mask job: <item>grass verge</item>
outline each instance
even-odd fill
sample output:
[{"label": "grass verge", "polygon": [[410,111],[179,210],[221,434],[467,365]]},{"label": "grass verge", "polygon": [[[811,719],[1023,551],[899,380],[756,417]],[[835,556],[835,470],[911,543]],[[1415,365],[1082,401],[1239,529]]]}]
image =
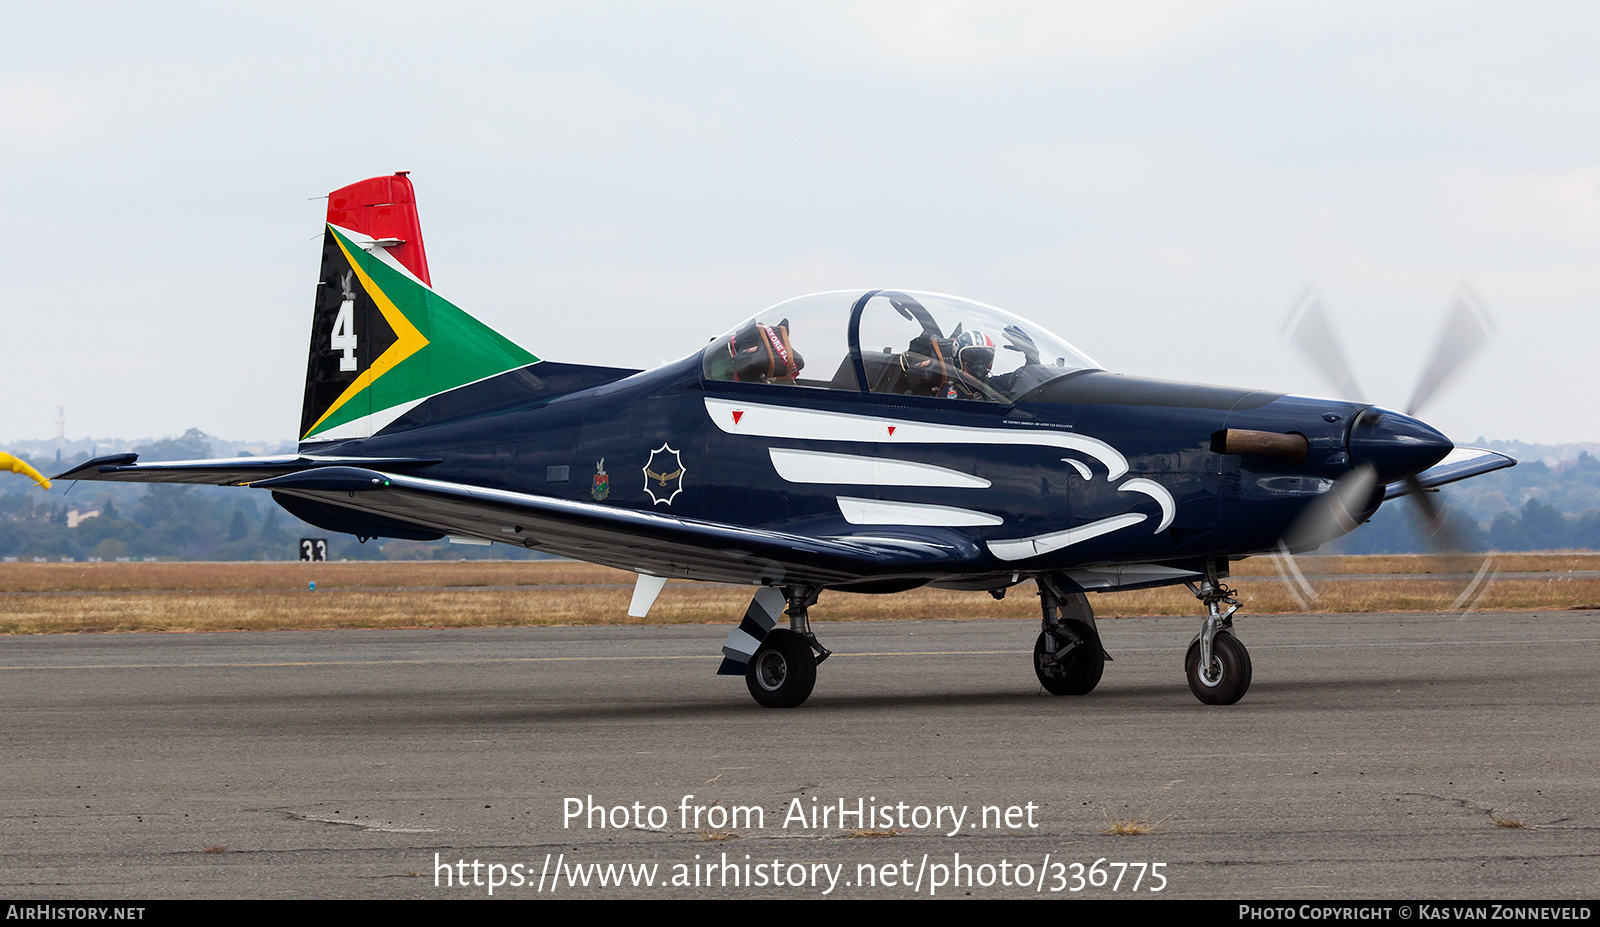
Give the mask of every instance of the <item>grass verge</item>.
[{"label": "grass verge", "polygon": [[[168,563],[0,564],[0,634],[81,632],[484,627],[564,625],[727,623],[734,621],[749,601],[749,588],[692,583],[669,583],[646,621],[626,617],[634,574],[579,562],[461,562],[445,563]],[[920,589],[889,596],[827,594],[812,613],[818,620],[1036,618],[1038,604],[1030,584],[1022,584],[998,601],[983,593]],[[1549,610],[1600,607],[1600,579],[1571,575],[1564,571],[1600,569],[1600,554],[1510,555],[1496,562],[1500,570],[1544,574],[1535,578],[1498,578],[1477,605],[1477,610]],[[1312,609],[1318,613],[1446,610],[1462,588],[1459,580],[1385,579],[1325,582]],[[1092,595],[1095,614],[1103,618],[1199,614],[1196,602],[1183,587]],[[1301,610],[1268,561],[1244,561],[1232,579],[1246,614],[1294,614]],[[1310,558],[1317,574],[1417,574],[1426,572],[1427,558]]]}]

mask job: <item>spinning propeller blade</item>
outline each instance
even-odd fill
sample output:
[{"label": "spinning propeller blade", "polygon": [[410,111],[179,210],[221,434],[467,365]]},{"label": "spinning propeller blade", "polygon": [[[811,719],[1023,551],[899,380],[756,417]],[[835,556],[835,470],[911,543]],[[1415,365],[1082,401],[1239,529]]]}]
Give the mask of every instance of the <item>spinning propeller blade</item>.
[{"label": "spinning propeller blade", "polygon": [[1470,287],[1464,284],[1445,320],[1431,359],[1418,382],[1406,407],[1406,415],[1414,414],[1430,401],[1440,387],[1458,372],[1464,362],[1486,344],[1492,331],[1492,322],[1481,301]]},{"label": "spinning propeller blade", "polygon": [[1313,499],[1306,507],[1281,541],[1288,552],[1313,550],[1354,530],[1373,509],[1379,487],[1375,470],[1371,466],[1362,465],[1341,476],[1330,489]]},{"label": "spinning propeller blade", "polygon": [[[1278,564],[1285,583],[1303,609],[1319,597],[1298,564],[1293,553],[1313,550],[1353,530],[1376,506],[1383,487],[1372,464],[1359,461],[1353,469],[1336,480],[1332,487],[1310,502],[1279,543]],[[1435,346],[1404,410],[1407,417],[1424,408],[1488,341],[1494,326],[1480,296],[1465,283],[1447,313]],[[1329,315],[1321,299],[1309,288],[1294,301],[1283,334],[1314,364],[1340,397],[1366,402],[1346,356],[1335,338]],[[1447,514],[1414,474],[1402,477],[1414,513],[1430,546],[1449,562],[1446,573],[1474,573],[1472,580],[1450,608],[1455,611],[1470,610],[1493,581],[1492,557],[1485,557],[1473,572],[1476,557],[1468,553],[1469,543],[1447,519]],[[1360,429],[1380,429],[1382,421],[1400,419],[1369,407],[1352,423],[1352,457]]]},{"label": "spinning propeller blade", "polygon": [[1327,311],[1321,299],[1308,287],[1295,302],[1284,330],[1284,335],[1312,361],[1327,380],[1337,397],[1359,402],[1366,402],[1343,351],[1335,337]]},{"label": "spinning propeller blade", "polygon": [[1436,572],[1448,575],[1472,575],[1471,579],[1456,598],[1449,610],[1464,613],[1471,610],[1491,585],[1494,578],[1492,554],[1480,556],[1470,550],[1470,544],[1448,517],[1449,513],[1433,498],[1436,491],[1425,489],[1415,476],[1405,479],[1408,489],[1406,496],[1412,504],[1407,507],[1419,521],[1419,526],[1442,565]]}]

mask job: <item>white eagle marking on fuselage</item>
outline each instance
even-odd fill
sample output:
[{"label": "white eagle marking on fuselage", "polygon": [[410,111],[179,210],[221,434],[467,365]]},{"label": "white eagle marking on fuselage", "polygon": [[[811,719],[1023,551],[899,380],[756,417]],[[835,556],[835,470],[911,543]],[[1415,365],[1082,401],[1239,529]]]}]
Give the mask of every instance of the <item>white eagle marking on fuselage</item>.
[{"label": "white eagle marking on fuselage", "polygon": [[[725,433],[752,437],[888,444],[977,444],[1052,447],[1079,452],[1106,466],[1108,481],[1128,474],[1127,457],[1106,442],[1082,435],[1050,431],[948,425],[884,417],[738,402],[707,397],[703,403],[712,422]],[[844,483],[879,486],[960,486],[984,489],[990,481],[932,465],[894,459],[769,446],[769,456],[782,479],[798,483]],[[1006,561],[1037,556],[1144,522],[1149,516],[1131,513],[1030,537],[985,541],[992,554]],[[884,503],[870,508],[854,497],[839,497],[838,504],[849,522],[859,524],[927,524],[913,519],[930,508],[908,503]],[[1153,533],[1164,531],[1174,520],[1177,506],[1171,492],[1154,480],[1138,476],[1117,486],[1118,491],[1146,494],[1160,506],[1162,516]],[[986,521],[984,512],[950,509],[937,523],[977,525]],[[1080,460],[1063,457],[1085,480],[1093,479],[1090,467]]]}]

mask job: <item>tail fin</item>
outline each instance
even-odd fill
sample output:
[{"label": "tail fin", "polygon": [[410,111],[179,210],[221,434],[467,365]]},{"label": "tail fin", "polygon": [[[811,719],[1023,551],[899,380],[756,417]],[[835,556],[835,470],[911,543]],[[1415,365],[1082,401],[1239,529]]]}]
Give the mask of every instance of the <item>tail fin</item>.
[{"label": "tail fin", "polygon": [[315,303],[300,432],[302,443],[372,436],[433,395],[532,364],[540,360],[432,291],[412,186],[404,173],[361,181],[330,194],[318,291]]}]

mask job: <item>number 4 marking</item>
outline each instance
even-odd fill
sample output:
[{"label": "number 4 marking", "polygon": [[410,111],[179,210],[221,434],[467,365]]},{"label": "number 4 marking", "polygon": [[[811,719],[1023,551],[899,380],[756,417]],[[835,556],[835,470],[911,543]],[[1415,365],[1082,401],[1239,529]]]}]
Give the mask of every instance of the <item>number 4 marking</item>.
[{"label": "number 4 marking", "polygon": [[358,344],[357,336],[354,331],[353,317],[354,299],[344,299],[341,304],[335,322],[331,337],[330,350],[343,351],[339,367],[340,371],[353,371],[357,369],[357,360],[355,354]]}]

